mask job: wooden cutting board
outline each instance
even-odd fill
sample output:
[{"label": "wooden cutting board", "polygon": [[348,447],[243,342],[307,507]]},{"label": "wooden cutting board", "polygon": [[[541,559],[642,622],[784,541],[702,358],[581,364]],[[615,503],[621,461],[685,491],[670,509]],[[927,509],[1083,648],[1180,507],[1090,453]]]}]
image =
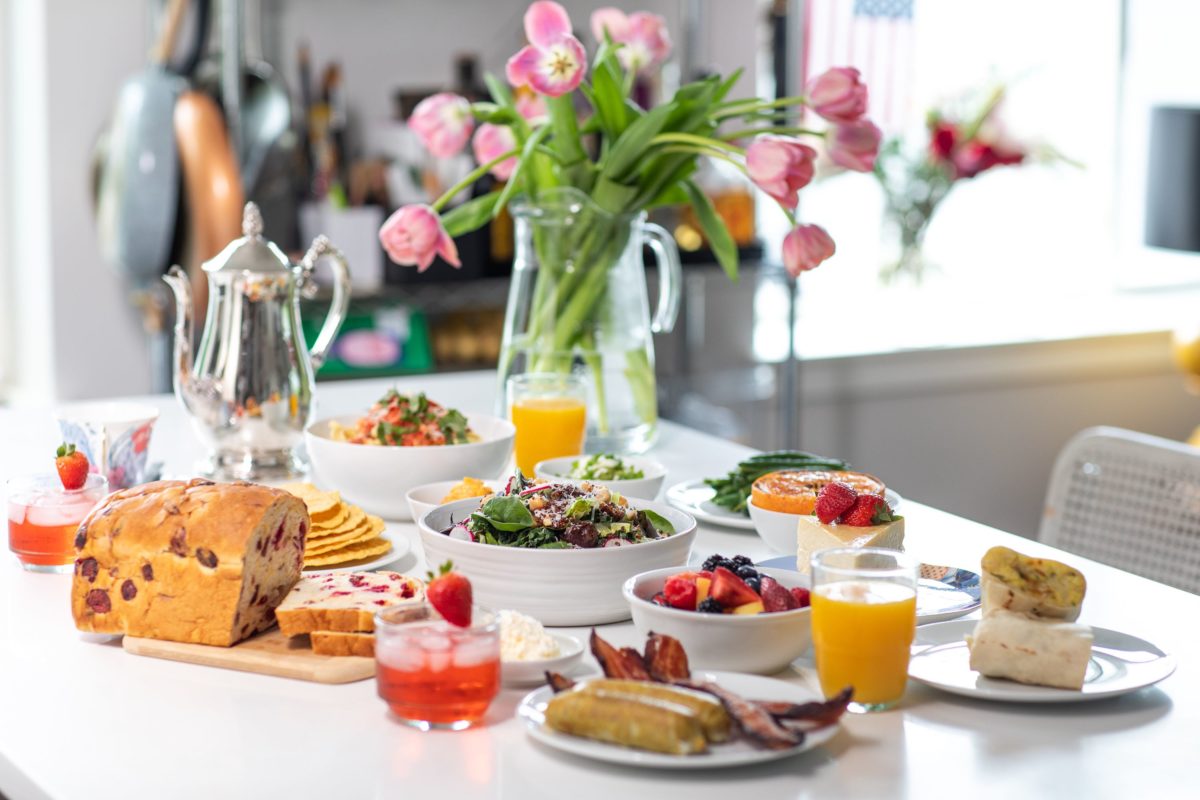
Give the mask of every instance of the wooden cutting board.
[{"label": "wooden cutting board", "polygon": [[372,658],[349,656],[325,656],[312,653],[307,636],[285,637],[276,627],[229,648],[124,636],[123,647],[129,653],[183,662],[330,684],[348,683],[372,678],[375,673],[375,662]]}]

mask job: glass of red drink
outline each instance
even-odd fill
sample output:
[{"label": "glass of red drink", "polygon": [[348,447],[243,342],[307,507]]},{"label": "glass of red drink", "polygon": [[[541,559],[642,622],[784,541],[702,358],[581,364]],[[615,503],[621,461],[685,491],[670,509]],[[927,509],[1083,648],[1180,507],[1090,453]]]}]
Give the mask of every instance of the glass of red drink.
[{"label": "glass of red drink", "polygon": [[375,626],[378,693],[402,721],[421,730],[440,729],[462,730],[478,723],[499,691],[500,681],[499,625],[494,612],[478,606],[473,608],[471,627],[457,627],[442,619],[427,602],[418,606],[408,605],[384,609],[376,615]]},{"label": "glass of red drink", "polygon": [[6,484],[9,538],[9,546],[26,570],[38,572],[71,573],[75,555],[75,540],[79,524],[92,509],[107,493],[108,483],[105,477],[91,473],[82,488],[75,490],[64,489],[57,475],[45,475],[10,479]]}]

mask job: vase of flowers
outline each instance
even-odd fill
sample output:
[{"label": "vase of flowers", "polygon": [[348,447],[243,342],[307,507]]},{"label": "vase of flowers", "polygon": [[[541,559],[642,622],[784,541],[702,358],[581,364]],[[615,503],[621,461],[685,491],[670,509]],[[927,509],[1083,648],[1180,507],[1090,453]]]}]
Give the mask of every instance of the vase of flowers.
[{"label": "vase of flowers", "polygon": [[[797,194],[812,178],[816,151],[800,137],[820,140],[838,164],[870,172],[879,143],[879,130],[864,118],[868,92],[854,69],[836,68],[814,79],[804,95],[774,100],[727,98],[739,75],[709,77],[682,86],[669,100],[646,110],[629,99],[639,72],[656,68],[670,52],[670,38],[661,17],[643,12],[628,15],[611,8],[597,10],[590,21],[597,48],[589,61],[584,45],[574,36],[567,12],[557,3],[541,0],[530,5],[523,22],[529,43],[507,61],[507,85],[488,75],[490,101],[473,103],[446,92],[426,99],[415,109],[409,123],[436,157],[459,153],[470,141],[480,166],[430,205],[410,205],[397,210],[381,227],[380,239],[393,261],[425,269],[438,254],[454,266],[459,262],[452,237],[478,228],[509,207],[516,222],[516,252],[498,372],[502,392],[506,377],[527,371],[584,373],[590,387],[587,449],[637,453],[653,443],[658,415],[651,332],[671,330],[679,300],[679,257],[667,232],[645,221],[645,212],[659,205],[690,204],[717,260],[732,279],[737,279],[738,249],[710,201],[692,180],[701,157],[732,163],[782,207],[793,226],[783,242],[784,264],[793,276],[833,256],[835,243],[821,227],[796,221]],[[641,257],[644,244],[655,252],[661,271],[659,305],[651,318]],[[490,171],[501,182],[495,190],[445,211],[452,197]],[[807,106],[831,123],[826,132],[801,128],[797,115]]]}]

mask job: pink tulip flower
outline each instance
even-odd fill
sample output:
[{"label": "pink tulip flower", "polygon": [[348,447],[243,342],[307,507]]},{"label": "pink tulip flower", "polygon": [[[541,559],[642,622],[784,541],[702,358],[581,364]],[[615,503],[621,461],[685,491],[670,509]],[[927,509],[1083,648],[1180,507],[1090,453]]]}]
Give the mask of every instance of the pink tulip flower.
[{"label": "pink tulip flower", "polygon": [[[478,163],[482,165],[516,148],[516,139],[511,129],[507,126],[484,123],[479,128],[472,142],[474,155]],[[492,167],[490,171],[498,180],[508,181],[517,165],[517,157],[511,157]]]},{"label": "pink tulip flower", "polygon": [[550,0],[539,0],[529,5],[524,18],[525,33],[530,43],[510,58],[506,66],[506,76],[513,86],[529,86],[538,93],[556,98],[577,88],[586,70],[586,54],[582,45],[572,34],[569,16],[562,6]]},{"label": "pink tulip flower", "polygon": [[622,46],[617,53],[618,59],[626,70],[636,72],[652,68],[664,62],[670,54],[672,45],[664,17],[647,12],[636,12],[627,16],[621,10],[611,7],[604,7],[593,12],[590,22],[593,34],[598,42],[602,42],[606,31],[611,39]]},{"label": "pink tulip flower", "polygon": [[544,98],[540,95],[528,92],[520,92],[515,99],[515,106],[518,113],[530,124],[535,126],[545,123],[548,119],[548,111]]},{"label": "pink tulip flower", "polygon": [[442,226],[439,216],[429,205],[414,204],[402,207],[392,214],[380,228],[379,239],[391,259],[398,264],[409,266],[416,265],[421,273],[425,271],[438,255],[455,267],[461,267],[456,245]]},{"label": "pink tulip flower", "polygon": [[812,270],[835,253],[835,243],[825,230],[814,224],[802,224],[794,228],[785,238],[783,244],[783,258],[786,271],[793,277],[798,277],[801,272]]},{"label": "pink tulip flower", "polygon": [[474,127],[474,120],[469,102],[465,98],[452,93],[444,92],[427,97],[416,106],[408,121],[409,127],[416,132],[431,154],[438,158],[446,158],[460,153],[469,140]]},{"label": "pink tulip flower", "polygon": [[811,81],[808,87],[808,103],[817,114],[832,122],[845,123],[857,120],[866,112],[868,99],[867,87],[860,79],[860,71],[851,67],[833,67]]},{"label": "pink tulip flower", "polygon": [[879,128],[865,118],[853,122],[837,125],[827,133],[827,144],[830,157],[836,164],[850,170],[862,172],[872,172],[879,149],[882,134]]},{"label": "pink tulip flower", "polygon": [[756,138],[746,150],[746,165],[749,176],[756,185],[786,208],[795,209],[798,202],[798,192],[813,179],[816,150],[792,138],[770,135],[764,135]]}]

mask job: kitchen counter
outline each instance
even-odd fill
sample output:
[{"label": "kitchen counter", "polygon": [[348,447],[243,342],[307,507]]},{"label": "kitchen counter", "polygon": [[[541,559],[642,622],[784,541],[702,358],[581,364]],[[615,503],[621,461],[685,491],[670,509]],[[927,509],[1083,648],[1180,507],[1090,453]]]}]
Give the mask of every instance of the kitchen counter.
[{"label": "kitchen counter", "polygon": [[[1179,797],[1193,780],[1200,707],[1200,640],[1195,634],[1200,598],[1075,556],[1063,556],[1084,570],[1090,587],[1082,621],[1144,637],[1179,658],[1178,672],[1156,687],[1114,700],[1059,706],[1001,705],[954,697],[912,683],[899,709],[870,716],[847,715],[836,738],[811,752],[770,764],[722,771],[654,771],[605,765],[551,751],[531,741],[512,714],[524,691],[504,690],[489,712],[487,726],[461,733],[419,733],[390,718],[371,681],[330,686],[137,657],[114,645],[86,641],[73,629],[67,600],[70,577],[27,574],[9,555],[0,559],[0,794],[10,798],[203,797],[312,798],[373,797],[522,798],[751,797],[756,798],[926,796],[939,791],[1013,797]],[[999,543],[1038,554],[1057,555],[1052,549],[909,500],[904,501],[909,551],[924,561],[975,568],[986,548]],[[653,455],[669,468],[668,483],[721,473],[749,452],[746,448],[666,422]],[[6,478],[49,463],[58,432],[48,411],[0,411],[0,476]],[[149,398],[162,409],[150,457],[165,460],[168,474],[186,475],[201,452],[173,398]],[[491,410],[495,378],[488,372],[400,380],[401,389],[422,389],[441,402],[475,412]],[[352,413],[368,406],[392,381],[362,381],[320,386],[321,415]],[[758,560],[771,554],[754,534],[701,526],[696,553],[744,553]],[[424,574],[416,528],[410,523],[391,523],[413,543],[413,552],[395,565],[403,572]],[[603,626],[601,634],[618,645],[637,644],[631,623]],[[779,677],[815,686],[811,665],[803,660]]]}]

